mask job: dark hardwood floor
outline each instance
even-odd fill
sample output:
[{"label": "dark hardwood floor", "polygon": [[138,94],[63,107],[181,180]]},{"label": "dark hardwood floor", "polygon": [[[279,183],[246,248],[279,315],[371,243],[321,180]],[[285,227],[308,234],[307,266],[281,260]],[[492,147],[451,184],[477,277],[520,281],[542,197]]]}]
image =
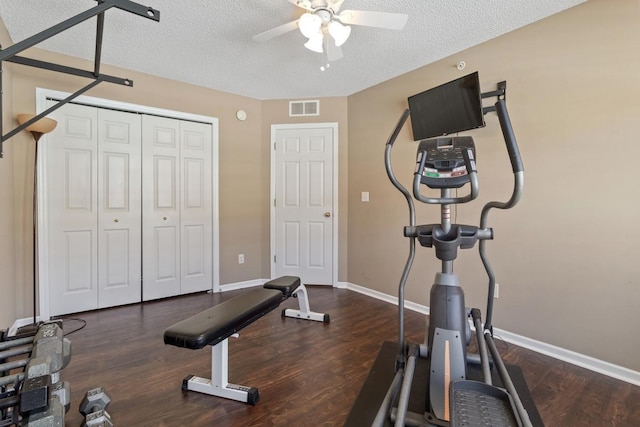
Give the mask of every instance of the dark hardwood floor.
[{"label": "dark hardwood floor", "polygon": [[[196,351],[163,345],[163,331],[170,325],[245,291],[235,291],[222,294],[199,294],[69,316],[85,319],[86,327],[68,336],[72,343],[72,362],[62,373],[62,378],[70,382],[72,393],[71,409],[66,417],[66,426],[79,426],[83,420],[77,409],[86,390],[98,386],[106,387],[113,400],[108,410],[116,426],[326,426],[343,425],[384,340],[396,341],[396,307],[348,290],[331,288],[309,287],[311,309],[331,314],[331,323],[327,324],[281,317],[279,311],[272,312],[242,330],[239,338],[231,338],[229,346],[229,382],[260,388],[260,401],[254,406],[192,392],[181,392],[181,382],[188,373],[210,378],[210,347]],[[640,388],[512,345],[500,344],[505,361],[521,365],[545,426],[640,426]],[[407,310],[407,339],[422,342],[425,321],[424,316]],[[66,318],[64,328],[67,333],[81,324]],[[298,300],[288,299],[280,308],[295,307]]]}]

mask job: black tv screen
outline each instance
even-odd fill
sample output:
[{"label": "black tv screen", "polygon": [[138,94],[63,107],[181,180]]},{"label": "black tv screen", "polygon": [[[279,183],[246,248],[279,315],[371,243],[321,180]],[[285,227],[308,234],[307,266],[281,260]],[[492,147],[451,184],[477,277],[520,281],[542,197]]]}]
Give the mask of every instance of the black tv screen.
[{"label": "black tv screen", "polygon": [[485,126],[482,109],[481,95],[478,72],[470,74],[412,96],[408,100],[414,140],[417,141],[434,137],[460,132]]}]

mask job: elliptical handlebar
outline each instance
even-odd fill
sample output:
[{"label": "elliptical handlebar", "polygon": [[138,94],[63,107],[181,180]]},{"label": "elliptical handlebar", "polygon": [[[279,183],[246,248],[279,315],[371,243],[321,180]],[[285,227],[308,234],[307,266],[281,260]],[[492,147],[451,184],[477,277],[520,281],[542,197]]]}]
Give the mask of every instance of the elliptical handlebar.
[{"label": "elliptical handlebar", "polygon": [[[411,228],[416,225],[416,217],[414,201],[410,193],[397,179],[394,174],[391,162],[391,151],[394,143],[410,114],[409,109],[405,109],[397,123],[393,131],[386,144],[384,159],[385,169],[391,182],[404,196],[408,204]],[[404,366],[406,361],[404,350],[405,346],[404,341],[404,303],[405,287],[415,256],[415,237],[409,240],[409,253],[398,287],[398,334],[399,338],[398,347],[399,349],[395,367]],[[383,413],[381,418],[377,418],[379,423],[387,417]]]},{"label": "elliptical handlebar", "polygon": [[410,114],[409,109],[405,109],[388,140],[385,147],[385,160],[384,158],[385,169],[391,182],[404,196],[408,203],[410,216],[410,225],[414,227],[416,223],[415,216],[415,209],[413,199],[410,193],[397,179],[393,171],[390,154],[394,143]]},{"label": "elliptical handlebar", "polygon": [[516,140],[506,106],[505,101],[500,98],[495,105],[506,146],[508,152],[514,175],[514,187],[510,199],[505,202],[493,201],[486,203],[481,212],[480,228],[486,228],[486,225],[489,211],[493,208],[504,209],[509,209],[515,206],[520,199],[523,191],[524,181],[524,168]]},{"label": "elliptical handlebar", "polygon": [[513,173],[524,171],[524,168],[515,137],[508,113],[506,107],[505,99],[499,99],[495,105],[503,135],[508,152],[512,167]]},{"label": "elliptical handlebar", "polygon": [[[485,204],[481,212],[480,225],[480,229],[487,229],[489,211],[494,208],[506,210],[515,206],[520,201],[524,186],[524,168],[504,99],[499,99],[495,105],[500,124],[514,174],[514,185],[511,197],[506,202],[492,201]],[[479,246],[479,254],[489,280],[488,289],[485,325],[485,329],[492,333],[493,331],[492,320],[493,304],[495,292],[495,275],[489,262],[486,252],[486,241],[480,241]]]},{"label": "elliptical handlebar", "polygon": [[386,144],[389,145],[393,145],[406,121],[410,115],[410,111],[409,109],[405,109],[400,118],[388,140]]}]

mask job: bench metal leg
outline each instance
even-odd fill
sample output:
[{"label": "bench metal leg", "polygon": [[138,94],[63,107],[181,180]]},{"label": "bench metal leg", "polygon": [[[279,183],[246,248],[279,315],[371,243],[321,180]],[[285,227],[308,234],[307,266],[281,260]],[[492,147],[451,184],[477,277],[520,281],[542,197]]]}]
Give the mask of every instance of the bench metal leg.
[{"label": "bench metal leg", "polygon": [[287,317],[298,318],[308,320],[321,321],[319,322],[329,323],[330,319],[329,314],[323,313],[311,312],[306,287],[301,283],[300,286],[291,294],[298,299],[300,310],[288,309],[283,310],[282,315]]},{"label": "bench metal leg", "polygon": [[211,367],[212,379],[207,379],[191,375],[185,378],[183,382],[183,391],[189,390],[251,404],[252,405],[256,404],[259,398],[259,394],[257,388],[228,383],[228,339],[226,339],[212,347],[212,356]]}]

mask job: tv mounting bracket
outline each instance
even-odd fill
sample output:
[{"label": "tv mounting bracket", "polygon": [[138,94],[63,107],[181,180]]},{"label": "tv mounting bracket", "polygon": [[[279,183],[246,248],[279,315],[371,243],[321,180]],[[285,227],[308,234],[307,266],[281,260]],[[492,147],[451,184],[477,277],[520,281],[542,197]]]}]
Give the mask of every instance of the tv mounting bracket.
[{"label": "tv mounting bracket", "polygon": [[[507,87],[506,81],[502,81],[497,83],[497,90],[492,91],[483,93],[481,93],[481,99],[493,97],[497,97],[499,100],[502,99],[506,101],[506,85]],[[493,105],[491,106],[483,107],[483,115],[485,115],[489,112],[496,111],[496,107]]]},{"label": "tv mounting bracket", "polygon": [[[100,73],[100,68],[105,11],[113,7],[156,21],[160,20],[160,12],[150,7],[146,7],[129,0],[96,0],[98,4],[92,8],[28,38],[5,49],[0,49],[0,158],[3,158],[3,142],[42,118],[56,110],[92,88],[102,81],[132,87],[133,80],[116,77]],[[2,61],[19,64],[86,78],[92,79],[92,82],[34,117],[5,134],[3,134],[2,120],[3,116],[2,85]],[[18,56],[21,52],[66,30],[95,16],[97,17],[94,63],[94,71],[89,71],[24,57]]]}]

